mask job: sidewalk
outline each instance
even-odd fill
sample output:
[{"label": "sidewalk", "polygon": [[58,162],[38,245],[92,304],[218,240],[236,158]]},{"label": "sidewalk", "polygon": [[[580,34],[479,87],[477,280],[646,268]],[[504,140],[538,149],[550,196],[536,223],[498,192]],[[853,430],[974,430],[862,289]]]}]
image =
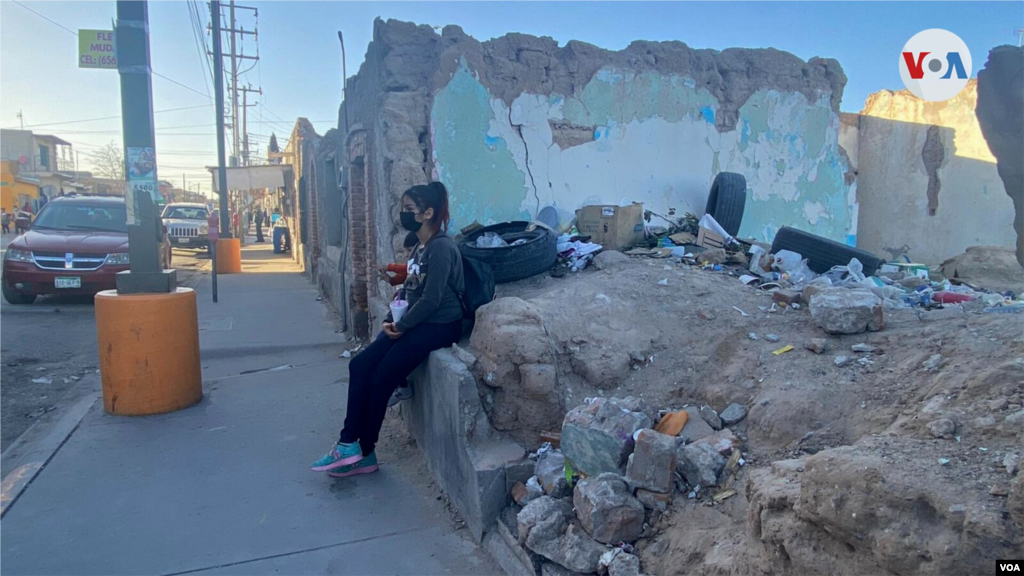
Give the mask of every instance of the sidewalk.
[{"label": "sidewalk", "polygon": [[3,574],[493,574],[501,572],[462,531],[455,532],[446,514],[421,485],[385,464],[377,474],[340,480],[308,471],[307,465],[330,447],[343,420],[347,362],[339,358],[343,337],[335,333],[327,310],[287,255],[273,255],[269,244],[247,243],[243,249],[243,275],[219,275],[219,305],[211,302],[210,276],[203,276],[198,289],[205,399],[193,408],[162,416],[134,418],[108,416],[96,402],[38,475],[7,510],[1,521]]}]

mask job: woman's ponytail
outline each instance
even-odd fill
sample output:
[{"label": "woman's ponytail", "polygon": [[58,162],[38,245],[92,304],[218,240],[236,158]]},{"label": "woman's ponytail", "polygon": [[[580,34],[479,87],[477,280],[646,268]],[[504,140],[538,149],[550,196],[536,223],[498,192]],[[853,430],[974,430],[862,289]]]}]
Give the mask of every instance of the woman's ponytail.
[{"label": "woman's ponytail", "polygon": [[443,183],[436,181],[426,185],[417,185],[410,188],[403,195],[412,199],[421,212],[425,211],[429,208],[433,208],[434,214],[432,221],[438,228],[447,233],[450,220],[450,214],[448,192]]}]

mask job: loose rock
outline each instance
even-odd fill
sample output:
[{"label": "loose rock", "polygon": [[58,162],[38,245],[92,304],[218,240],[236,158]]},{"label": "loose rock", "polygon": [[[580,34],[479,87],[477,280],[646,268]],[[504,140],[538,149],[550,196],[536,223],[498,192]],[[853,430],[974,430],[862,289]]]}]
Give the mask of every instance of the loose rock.
[{"label": "loose rock", "polygon": [[941,364],[943,358],[941,354],[934,354],[929,358],[922,363],[922,367],[928,370],[936,370]]},{"label": "loose rock", "polygon": [[539,455],[535,469],[536,477],[545,494],[558,498],[568,495],[569,488],[565,478],[565,457],[559,450],[552,450]]},{"label": "loose rock", "polygon": [[713,447],[716,451],[724,456],[728,456],[741,445],[741,441],[727,428],[701,439],[697,440],[692,444],[707,444]]},{"label": "loose rock", "polygon": [[665,512],[669,503],[673,495],[665,493],[661,493],[641,488],[637,490],[636,497],[646,509]]},{"label": "loose rock", "polygon": [[572,513],[571,506],[565,501],[547,496],[541,496],[522,509],[517,516],[518,539],[520,543],[526,543],[535,531],[540,531],[537,536],[546,539],[559,538],[565,531]]},{"label": "loose rock", "polygon": [[816,294],[811,299],[809,307],[812,318],[829,334],[856,334],[867,330],[876,331],[885,328],[884,309],[881,299],[869,291],[841,288],[827,288]]},{"label": "loose rock", "polygon": [[720,415],[722,422],[726,425],[733,425],[743,420],[747,414],[747,410],[741,404],[733,403],[728,406]]},{"label": "loose rock", "polygon": [[861,353],[866,353],[870,354],[875,353],[879,350],[877,347],[864,343],[854,344],[851,348],[854,352]]},{"label": "loose rock", "polygon": [[709,436],[714,433],[714,429],[707,423],[701,415],[700,409],[695,406],[684,408],[689,417],[686,424],[678,436],[683,443],[689,443],[704,437]]},{"label": "loose rock", "polygon": [[938,438],[951,437],[955,431],[955,425],[950,419],[938,419],[927,424],[928,429],[934,437]]},{"label": "loose rock", "polygon": [[609,270],[617,268],[629,262],[630,258],[621,252],[613,250],[606,250],[596,255],[593,260],[593,266],[598,270]]},{"label": "loose rock", "polygon": [[632,554],[622,552],[616,555],[608,567],[608,576],[639,576],[640,572],[640,562],[638,557]]},{"label": "loose rock", "polygon": [[831,349],[829,340],[824,338],[813,338],[805,344],[805,348],[817,354],[821,354]]},{"label": "loose rock", "polygon": [[772,343],[777,342],[781,339],[778,335],[770,333],[765,336],[765,340]]},{"label": "loose rock", "polygon": [[843,367],[848,365],[854,360],[848,356],[844,356],[840,355],[842,356],[837,356],[834,360],[835,365],[838,367]]},{"label": "loose rock", "polygon": [[1012,475],[1016,474],[1019,468],[1020,458],[1019,454],[1013,453],[1007,453],[1002,462],[1003,465],[1006,469],[1009,474]]},{"label": "loose rock", "polygon": [[677,456],[677,471],[691,487],[699,486],[704,487],[715,486],[718,482],[718,477],[726,463],[726,459],[711,445],[704,443],[682,446],[679,450]]},{"label": "loose rock", "polygon": [[639,432],[633,454],[629,456],[626,481],[632,486],[664,493],[671,492],[673,487],[676,455],[676,438],[648,429]]},{"label": "loose rock", "polygon": [[600,559],[606,548],[592,538],[581,528],[576,524],[570,524],[564,534],[558,538],[544,539],[536,530],[530,534],[526,544],[530,550],[564,567],[572,572],[583,573],[595,573],[599,568]]},{"label": "loose rock", "polygon": [[573,500],[577,515],[584,529],[597,541],[608,544],[614,544],[621,541],[632,542],[638,539],[642,533],[645,516],[643,505],[631,494],[625,481],[615,474],[605,473],[595,478],[587,478],[579,482],[576,487]]},{"label": "loose rock", "polygon": [[642,401],[631,397],[623,399],[611,398],[596,398],[590,404],[574,408],[565,416],[561,436],[561,449],[577,469],[590,476],[595,476],[604,472],[623,473],[629,454],[633,451],[633,434],[638,430],[652,427],[652,421],[644,412]]},{"label": "loose rock", "polygon": [[700,414],[707,423],[716,431],[721,430],[723,425],[720,416],[710,406],[702,406],[700,409]]},{"label": "loose rock", "polygon": [[779,303],[783,303],[787,305],[791,305],[800,301],[802,296],[800,292],[793,290],[776,290],[772,295],[772,301]]}]

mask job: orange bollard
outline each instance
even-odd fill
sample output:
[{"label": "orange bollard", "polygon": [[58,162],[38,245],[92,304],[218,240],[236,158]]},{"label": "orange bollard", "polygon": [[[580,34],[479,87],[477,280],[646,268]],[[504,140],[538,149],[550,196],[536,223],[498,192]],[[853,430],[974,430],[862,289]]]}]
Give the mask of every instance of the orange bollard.
[{"label": "orange bollard", "polygon": [[242,272],[241,261],[241,243],[239,239],[235,238],[221,238],[216,241],[217,274],[233,274]]},{"label": "orange bollard", "polygon": [[202,379],[200,359],[196,293],[190,288],[177,288],[176,292],[166,293],[120,295],[114,289],[101,292],[94,297],[104,409],[109,414],[139,416],[171,412],[194,405],[202,399]]}]

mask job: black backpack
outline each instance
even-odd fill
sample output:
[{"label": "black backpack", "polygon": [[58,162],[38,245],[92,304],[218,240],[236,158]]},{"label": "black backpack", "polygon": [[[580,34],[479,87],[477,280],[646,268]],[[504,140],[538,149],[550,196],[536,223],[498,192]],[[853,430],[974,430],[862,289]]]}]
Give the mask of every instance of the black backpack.
[{"label": "black backpack", "polygon": [[477,309],[491,302],[495,296],[495,285],[494,276],[490,265],[463,254],[461,256],[463,268],[465,289],[462,294],[458,294],[463,310],[464,319],[473,323]]}]

